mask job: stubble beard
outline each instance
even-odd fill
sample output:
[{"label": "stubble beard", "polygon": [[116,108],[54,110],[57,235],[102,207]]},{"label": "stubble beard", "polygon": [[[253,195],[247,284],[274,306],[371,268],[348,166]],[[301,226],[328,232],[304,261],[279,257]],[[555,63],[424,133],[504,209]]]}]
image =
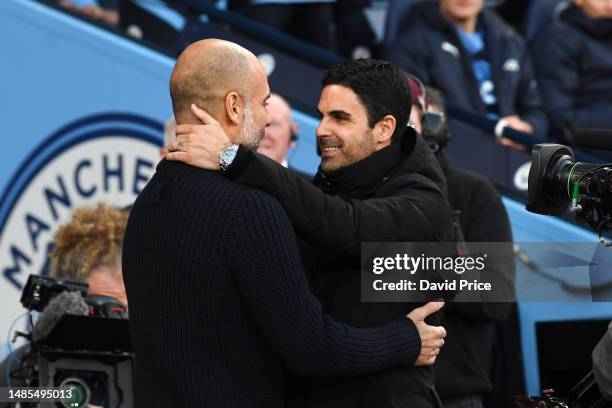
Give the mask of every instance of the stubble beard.
[{"label": "stubble beard", "polygon": [[345,143],[338,155],[330,159],[321,161],[320,168],[324,171],[329,172],[337,170],[362,160],[374,153],[375,151],[373,135],[373,132],[370,128],[363,136],[361,140],[354,145],[349,147]]},{"label": "stubble beard", "polygon": [[240,138],[241,144],[249,150],[256,150],[260,143],[264,135],[265,131],[265,127],[260,129],[256,128],[255,123],[253,111],[251,108],[250,104],[245,104],[243,125],[240,134]]}]

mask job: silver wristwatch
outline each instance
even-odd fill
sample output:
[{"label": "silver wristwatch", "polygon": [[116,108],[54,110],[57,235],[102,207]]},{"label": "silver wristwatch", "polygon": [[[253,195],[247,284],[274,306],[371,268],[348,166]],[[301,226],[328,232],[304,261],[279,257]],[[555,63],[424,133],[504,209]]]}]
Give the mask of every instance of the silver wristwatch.
[{"label": "silver wristwatch", "polygon": [[236,157],[239,146],[235,144],[233,144],[221,150],[220,155],[219,163],[221,171],[226,171],[229,167],[235,158]]}]

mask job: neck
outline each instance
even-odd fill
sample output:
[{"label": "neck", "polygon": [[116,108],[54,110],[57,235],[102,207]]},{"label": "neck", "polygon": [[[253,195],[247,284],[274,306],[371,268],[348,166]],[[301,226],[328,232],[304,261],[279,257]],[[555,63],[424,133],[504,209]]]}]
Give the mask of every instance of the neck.
[{"label": "neck", "polygon": [[[230,140],[231,144],[240,144],[240,127],[230,122],[225,115],[220,115],[216,112],[210,114],[217,120],[224,131]],[[202,121],[193,115],[191,111],[188,111],[176,116],[177,123],[180,125],[185,124],[198,125],[202,125]]]},{"label": "neck", "polygon": [[476,30],[477,21],[477,17],[476,17],[465,20],[461,20],[453,21],[453,24],[461,30],[466,33],[474,33]]},{"label": "neck", "polygon": [[239,126],[229,120],[226,115],[222,115],[221,117],[217,118],[218,122],[232,144],[240,144],[241,138],[241,126]]},{"label": "neck", "polygon": [[443,16],[452,24],[461,30],[466,33],[475,33],[478,19],[478,15],[473,16],[468,18],[457,18],[447,13],[445,9],[441,8],[440,10]]},{"label": "neck", "polygon": [[385,139],[384,141],[377,142],[375,146],[374,147],[374,151],[378,151],[383,149],[387,147],[392,144],[391,143],[392,139],[390,137],[389,139]]},{"label": "neck", "polygon": [[90,295],[99,295],[108,296],[116,299],[126,306],[128,305],[125,289],[121,275],[118,269],[107,266],[98,266],[91,273],[88,280]]}]

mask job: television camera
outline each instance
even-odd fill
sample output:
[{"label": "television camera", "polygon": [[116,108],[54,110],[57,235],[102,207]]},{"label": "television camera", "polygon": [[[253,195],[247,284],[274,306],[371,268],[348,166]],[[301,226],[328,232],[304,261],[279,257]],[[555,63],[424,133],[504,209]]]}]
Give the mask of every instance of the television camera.
[{"label": "television camera", "polygon": [[[27,339],[30,343],[15,350],[9,358],[6,370],[8,387],[51,387],[71,390],[72,399],[55,403],[59,407],[84,407],[91,405],[107,408],[133,407],[133,382],[134,356],[128,332],[127,310],[118,300],[105,296],[87,296],[88,284],[64,281],[37,275],[30,275],[21,295],[21,303],[29,312],[29,332],[16,332],[15,336]],[[35,323],[32,316],[34,311],[41,312]],[[22,404],[23,407],[38,406]]]},{"label": "television camera", "polygon": [[[602,238],[604,234],[612,228],[612,163],[597,164],[576,161],[573,150],[567,146],[556,144],[538,144],[533,147],[532,154],[532,162],[528,182],[528,195],[526,209],[531,212],[546,215],[561,215],[569,211],[574,214],[577,223],[587,224],[592,229]],[[608,140],[612,140],[612,130],[588,129],[574,131],[576,143],[583,147],[604,148],[610,148]]]}]

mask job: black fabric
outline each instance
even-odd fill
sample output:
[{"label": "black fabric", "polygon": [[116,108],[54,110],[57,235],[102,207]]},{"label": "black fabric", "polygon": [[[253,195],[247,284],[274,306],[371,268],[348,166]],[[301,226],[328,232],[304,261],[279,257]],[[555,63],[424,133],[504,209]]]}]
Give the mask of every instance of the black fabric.
[{"label": "black fabric", "polygon": [[603,128],[612,128],[612,20],[591,20],[576,6],[572,4],[561,15],[560,20],[551,27],[535,42],[532,52],[541,87],[542,95],[555,133],[561,135],[565,125],[572,125],[576,127]]},{"label": "black fabric", "polygon": [[165,160],[158,165],[156,174],[137,198],[128,221],[123,250],[123,272],[130,308],[130,331],[136,355],[135,380],[136,407],[284,407],[284,366],[307,377],[337,377],[354,375],[403,364],[413,365],[420,348],[420,340],[415,326],[407,317],[401,317],[378,329],[357,329],[335,322],[321,312],[321,306],[311,292],[300,262],[295,238],[289,221],[276,200],[266,194],[240,185],[216,173]]},{"label": "black fabric", "polygon": [[302,178],[306,181],[310,182],[312,181],[314,177],[313,175],[308,173],[289,166],[289,169],[296,173],[296,174]]},{"label": "black fabric", "polygon": [[[237,156],[241,162],[231,164],[241,168],[242,172],[232,172],[232,176],[242,183],[270,193],[280,201],[301,239],[300,247],[304,263],[312,280],[313,291],[321,301],[324,310],[336,319],[360,327],[382,324],[406,314],[419,305],[400,303],[362,303],[360,281],[360,246],[363,241],[405,241],[428,242],[451,239],[452,233],[450,208],[445,198],[446,184],[440,168],[427,145],[413,130],[409,128],[402,142],[382,149],[363,160],[334,172],[324,173],[320,171],[315,178],[316,186],[308,183],[275,162],[257,154],[249,153]],[[317,382],[295,377],[290,385],[292,398],[289,405],[297,407],[438,407],[439,401],[433,389],[433,369],[429,367],[404,367],[340,381]]]},{"label": "black fabric", "polygon": [[250,152],[240,145],[237,155],[225,175],[247,185],[267,192],[277,198],[289,216],[299,238],[322,248],[330,248],[339,253],[359,257],[362,241],[397,241],[432,242],[452,239],[452,215],[446,198],[446,181],[438,163],[427,145],[412,128],[408,128],[401,143],[394,144],[361,161],[332,173],[318,173],[315,177],[315,185],[306,182],[279,164],[262,155]]},{"label": "black fabric", "polygon": [[[478,83],[473,72],[471,57],[462,44],[454,28],[440,13],[437,2],[423,2],[412,6],[409,17],[404,24],[404,30],[396,42],[387,52],[387,58],[401,66],[404,70],[420,78],[424,84],[440,89],[447,100],[471,112],[483,115],[487,115],[487,108],[480,95]],[[542,108],[542,103],[528,51],[522,38],[491,10],[484,9],[479,16],[478,26],[483,28],[486,51],[492,68],[492,74],[500,117],[518,115],[533,126],[535,135],[543,138],[547,136],[547,120]],[[462,134],[461,129],[455,127],[455,123],[451,122],[451,131],[458,139]]]},{"label": "black fabric", "polygon": [[173,52],[179,51],[177,44],[179,37],[179,33],[175,28],[159,17],[155,15],[131,0],[119,0],[119,14],[120,18],[119,25],[122,30],[126,31],[133,26],[138,27],[142,33],[142,39],[164,48]]},{"label": "black fabric", "polygon": [[[493,340],[496,324],[504,321],[513,307],[514,303],[448,303],[443,310],[442,324],[447,330],[446,342],[439,355],[435,365],[436,379],[436,388],[443,401],[480,395],[492,390],[492,385],[490,377],[493,358]],[[489,180],[474,173],[447,165],[443,156],[442,163],[447,177],[449,201],[453,209],[460,211],[460,225],[466,242],[508,242],[507,257],[513,260],[512,233],[507,213],[499,195]],[[500,267],[488,262],[489,269],[503,278],[495,280],[497,284],[514,285],[514,270]]]},{"label": "black fabric", "polygon": [[599,389],[604,397],[608,400],[612,401],[612,324],[611,322],[606,333],[598,343],[592,352],[593,368],[593,372]]},{"label": "black fabric", "polygon": [[365,8],[370,5],[370,0],[338,0],[334,5],[334,13],[336,44],[336,49],[339,54],[346,58],[352,58],[354,50],[358,47],[363,47],[371,52],[375,45],[376,40],[376,36],[365,14]]},{"label": "black fabric", "polygon": [[321,3],[319,4],[261,4],[245,6],[242,10],[243,14],[269,26],[277,29],[327,50],[331,50],[333,44],[332,40],[331,27],[333,19],[333,8],[331,3]]}]

